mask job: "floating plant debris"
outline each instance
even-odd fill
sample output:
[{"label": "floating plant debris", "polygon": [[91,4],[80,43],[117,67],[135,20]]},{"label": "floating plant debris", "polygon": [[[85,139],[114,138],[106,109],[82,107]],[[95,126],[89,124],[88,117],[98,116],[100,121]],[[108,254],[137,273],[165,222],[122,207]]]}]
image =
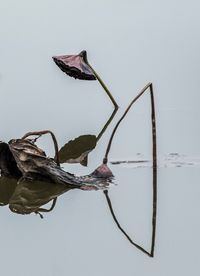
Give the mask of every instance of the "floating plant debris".
[{"label": "floating plant debris", "polygon": [[[12,153],[18,167],[22,174],[23,178],[27,179],[38,180],[42,180],[54,183],[67,185],[73,188],[82,188],[82,186],[92,186],[98,189],[98,184],[97,186],[95,182],[95,178],[92,174],[86,176],[78,177],[74,175],[63,170],[60,165],[56,163],[54,159],[47,157],[45,153],[42,149],[38,148],[36,144],[28,138],[27,140],[27,136],[34,135],[33,131],[30,135],[24,135],[26,138],[18,139],[14,139],[9,142],[9,146],[11,153]],[[39,133],[45,133],[43,131],[35,133],[42,135]],[[58,156],[58,154],[55,155]]]},{"label": "floating plant debris", "polygon": [[[158,156],[158,168],[173,168],[177,167],[178,168],[195,167],[199,167],[200,165],[200,156],[188,156],[184,154],[178,153],[171,153],[162,156]],[[152,161],[141,155],[139,160],[138,157],[139,156],[135,156],[134,160],[110,160],[111,165],[115,165],[126,168],[152,168]]]}]

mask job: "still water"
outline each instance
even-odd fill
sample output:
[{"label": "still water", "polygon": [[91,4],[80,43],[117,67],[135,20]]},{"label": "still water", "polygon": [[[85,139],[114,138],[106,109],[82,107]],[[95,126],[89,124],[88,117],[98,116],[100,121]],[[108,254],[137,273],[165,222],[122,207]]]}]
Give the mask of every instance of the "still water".
[{"label": "still water", "polygon": [[[118,228],[114,221],[103,191],[107,189],[117,221],[132,240],[149,252],[151,247],[152,223],[152,156],[151,107],[149,93],[144,94],[133,106],[116,132],[109,155],[108,165],[114,176],[111,182],[94,190],[69,189],[59,184],[56,189],[51,185],[38,183],[37,192],[32,182],[31,205],[34,209],[42,204],[41,208],[53,209],[49,212],[41,212],[43,219],[37,214],[23,215],[12,212],[8,206],[11,195],[15,194],[13,201],[20,198],[22,190],[27,196],[27,183],[18,183],[14,180],[0,178],[0,186],[1,250],[0,254],[2,275],[31,275],[45,276],[64,275],[112,275],[150,275],[154,276],[183,275],[198,275],[200,271],[199,260],[200,205],[199,201],[200,181],[199,167],[200,163],[200,133],[198,125],[199,111],[199,62],[197,57],[200,41],[197,35],[199,23],[199,5],[198,1],[176,3],[169,1],[165,4],[155,0],[152,5],[147,1],[127,1],[126,6],[123,2],[103,1],[94,4],[91,0],[72,2],[59,0],[55,3],[47,1],[30,3],[22,0],[16,4],[9,0],[3,4],[1,10],[1,52],[0,81],[1,93],[0,140],[6,143],[12,139],[20,138],[29,131],[51,130],[56,135],[59,150],[70,141],[80,137],[90,138],[91,151],[82,166],[77,156],[71,153],[67,163],[62,163],[62,169],[77,176],[90,175],[102,162],[112,130],[130,102],[149,81],[153,82],[154,88],[157,130],[157,154],[158,159],[157,180],[158,189],[156,242],[154,258],[150,258],[131,244]],[[102,78],[112,93],[119,107],[115,115],[113,105],[104,91],[97,81],[76,80],[63,73],[52,60],[52,56],[80,53],[82,49],[87,49],[89,62]],[[55,157],[54,146],[50,136],[46,135],[39,138],[37,144],[50,157]],[[51,202],[43,204],[58,196],[54,206]],[[66,23],[66,10],[68,19]]]}]

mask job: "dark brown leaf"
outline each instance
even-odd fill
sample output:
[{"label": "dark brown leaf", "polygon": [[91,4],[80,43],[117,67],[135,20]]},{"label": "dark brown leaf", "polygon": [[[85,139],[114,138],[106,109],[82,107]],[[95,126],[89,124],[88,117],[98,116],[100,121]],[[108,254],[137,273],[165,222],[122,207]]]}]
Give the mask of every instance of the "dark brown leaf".
[{"label": "dark brown leaf", "polygon": [[1,142],[0,143],[0,165],[1,175],[7,176],[20,177],[21,177],[22,174],[21,173],[17,166],[17,165],[12,153],[11,152],[7,143]]}]

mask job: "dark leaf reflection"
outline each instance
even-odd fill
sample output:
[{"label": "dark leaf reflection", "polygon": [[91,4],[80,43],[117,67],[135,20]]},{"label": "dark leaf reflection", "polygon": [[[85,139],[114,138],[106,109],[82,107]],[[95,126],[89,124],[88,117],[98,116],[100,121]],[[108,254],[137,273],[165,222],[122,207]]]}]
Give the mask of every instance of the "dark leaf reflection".
[{"label": "dark leaf reflection", "polygon": [[[10,210],[15,213],[24,215],[33,213],[40,214],[45,212],[49,212],[53,210],[57,199],[60,195],[78,187],[73,187],[70,185],[65,185],[57,183],[52,183],[44,181],[31,181],[27,179],[22,179],[20,182],[18,179],[9,177],[0,177],[0,205],[2,206],[9,205]],[[100,179],[93,185],[84,185],[80,188],[83,190],[94,190],[107,188],[110,182],[105,181],[101,181]],[[52,206],[48,209],[41,207],[44,205],[52,201]]]},{"label": "dark leaf reflection", "polygon": [[116,115],[117,109],[114,109],[114,110],[103,127],[102,128],[97,136],[88,134],[79,136],[73,140],[71,140],[68,142],[59,150],[58,154],[60,163],[79,163],[84,166],[88,166],[88,155],[91,151],[95,149],[97,144],[105,132],[112,121],[115,115]]},{"label": "dark leaf reflection", "polygon": [[12,196],[17,186],[17,179],[9,177],[1,176],[0,179],[0,205],[3,206],[9,204],[10,199]]},{"label": "dark leaf reflection", "polygon": [[[65,171],[60,167],[57,141],[54,135],[51,131],[45,130],[43,131],[29,132],[20,139],[13,139],[8,142],[10,143],[1,143],[1,159],[0,168],[1,172],[0,183],[0,204],[5,205],[9,204],[10,211],[20,214],[29,214],[34,213],[38,214],[42,217],[41,212],[51,212],[55,206],[56,202],[58,196],[72,189],[91,190],[106,189],[112,181],[112,177],[98,177],[93,173],[83,176],[77,176]],[[39,137],[49,133],[51,134],[54,144],[56,154],[55,156],[55,160],[46,156],[45,152],[36,145],[37,138],[35,139],[30,139],[31,136],[37,136]],[[50,210],[40,207],[53,200]],[[21,173],[18,176],[14,175],[16,168]],[[12,164],[8,171],[8,165],[12,159]],[[74,154],[80,149],[75,147]],[[9,159],[5,159],[7,152]],[[96,137],[94,140],[96,145]]]},{"label": "dark leaf reflection", "polygon": [[[66,192],[72,189],[72,188],[65,185],[45,182],[43,181],[29,181],[24,179],[20,182],[18,182],[18,179],[9,177],[0,177],[0,206],[9,205],[10,211],[20,214],[29,214],[33,213],[40,214],[40,216],[42,212],[47,212],[52,211],[55,206],[55,204],[57,197]],[[53,203],[50,209],[40,208],[46,204],[52,200]]]},{"label": "dark leaf reflection", "polygon": [[[70,141],[63,146],[59,151],[59,157],[60,163],[79,163],[83,162],[83,161],[90,151],[91,152],[96,146],[97,140],[95,135],[82,135],[75,139]],[[83,163],[83,165],[87,165],[87,163]]]},{"label": "dark leaf reflection", "polygon": [[42,181],[34,181],[22,180],[16,187],[16,188],[9,201],[9,206],[10,210],[16,213],[22,214],[26,214],[52,211],[52,208],[48,209],[42,208],[40,207],[55,199],[60,195],[72,189],[66,185],[51,183],[46,182]]}]

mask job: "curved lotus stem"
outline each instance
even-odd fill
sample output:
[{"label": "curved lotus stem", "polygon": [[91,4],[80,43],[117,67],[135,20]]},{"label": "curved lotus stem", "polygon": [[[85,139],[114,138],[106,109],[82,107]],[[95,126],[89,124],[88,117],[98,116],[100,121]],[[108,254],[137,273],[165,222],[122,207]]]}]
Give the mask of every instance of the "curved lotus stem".
[{"label": "curved lotus stem", "polygon": [[37,208],[39,209],[35,212],[49,212],[53,210],[55,206],[57,201],[57,197],[52,200],[52,204],[50,208],[49,209],[41,208]]},{"label": "curved lotus stem", "polygon": [[44,131],[39,131],[29,132],[24,135],[21,139],[24,139],[30,136],[38,135],[40,136],[46,134],[48,134],[48,132],[51,136],[54,144],[55,152],[55,159],[58,166],[60,166],[59,158],[58,149],[58,145],[55,135],[49,130],[42,130]]},{"label": "curved lotus stem", "polygon": [[84,60],[90,68],[98,81],[99,81],[100,84],[103,88],[109,97],[113,104],[115,108],[116,109],[120,108],[119,107],[111,93],[103,81],[94,69],[90,64],[87,59],[87,53],[85,50],[83,51],[78,55],[82,55],[82,56]]},{"label": "curved lotus stem", "polygon": [[155,117],[155,110],[153,98],[153,88],[152,83],[148,83],[141,91],[131,102],[120,119],[117,123],[113,130],[113,131],[109,140],[104,158],[104,159],[103,163],[106,164],[107,162],[108,156],[111,146],[114,136],[117,130],[117,129],[122,121],[125,117],[128,112],[133,104],[134,103],[143,95],[148,88],[150,88],[151,97],[152,115],[152,126],[153,140],[153,144],[155,149],[153,152],[153,156],[156,157],[156,134]]},{"label": "curved lotus stem", "polygon": [[110,198],[108,194],[108,191],[106,190],[105,189],[104,194],[105,195],[110,211],[112,216],[116,224],[120,231],[124,234],[131,244],[133,244],[133,245],[144,253],[151,257],[152,257],[151,254],[142,247],[136,243],[134,242],[133,241],[121,226],[114,212]]},{"label": "curved lotus stem", "polygon": [[87,52],[84,50],[77,55],[71,55],[53,56],[53,59],[56,64],[63,72],[72,77],[76,79],[87,80],[95,80],[97,79],[111,100],[117,110],[118,106],[110,91],[108,89],[105,84],[100,77],[93,68],[88,62],[87,57]]}]

